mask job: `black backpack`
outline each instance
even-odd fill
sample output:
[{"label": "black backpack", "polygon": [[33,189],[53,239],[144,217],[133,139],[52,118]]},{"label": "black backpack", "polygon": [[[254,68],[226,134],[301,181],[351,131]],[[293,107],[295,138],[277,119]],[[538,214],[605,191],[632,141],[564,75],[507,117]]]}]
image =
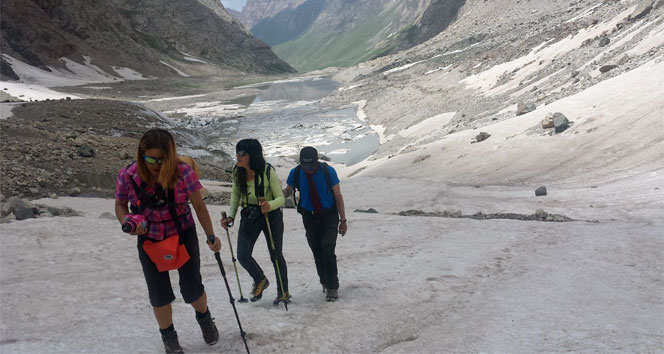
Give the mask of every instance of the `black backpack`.
[{"label": "black backpack", "polygon": [[[326,181],[329,193],[332,193],[333,201],[333,206],[337,205],[334,197],[334,193],[332,192],[332,188],[330,175],[329,170],[329,165],[325,162],[319,162],[320,168],[322,169],[324,177]],[[294,191],[301,191],[300,188],[299,180],[301,168],[301,165],[298,165],[294,171]],[[295,205],[300,213],[299,201],[295,198],[295,192],[293,194],[293,198]]]}]

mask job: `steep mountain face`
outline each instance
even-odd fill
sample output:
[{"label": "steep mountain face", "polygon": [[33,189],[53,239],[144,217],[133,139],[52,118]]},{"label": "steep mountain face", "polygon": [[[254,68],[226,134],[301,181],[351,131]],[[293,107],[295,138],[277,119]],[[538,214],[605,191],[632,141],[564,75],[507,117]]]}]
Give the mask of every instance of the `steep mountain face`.
[{"label": "steep mountain face", "polygon": [[1,3],[2,21],[2,41],[0,45],[3,54],[12,58],[3,58],[3,62],[16,60],[47,71],[55,68],[70,70],[72,65],[83,65],[116,77],[123,76],[118,72],[128,68],[144,76],[192,75],[209,73],[214,70],[223,70],[262,73],[289,72],[293,71],[289,65],[274,55],[270,48],[246,32],[239,23],[228,14],[217,0],[112,0],[101,2],[90,0],[8,0]]},{"label": "steep mountain face", "polygon": [[272,0],[247,0],[247,1],[241,12],[239,18],[245,28],[250,29],[257,23],[264,19],[269,18],[277,14],[283,10],[295,8],[307,0],[280,0],[276,1]]},{"label": "steep mountain face", "polygon": [[314,22],[319,16],[325,5],[325,0],[308,0],[294,9],[287,9],[283,10],[274,16],[260,21],[251,28],[252,33],[270,46],[274,46],[294,39],[306,31]]},{"label": "steep mountain face", "polygon": [[[283,12],[269,20],[264,20],[252,28],[253,34],[267,42],[277,44],[272,48],[279,56],[300,71],[322,69],[329,66],[349,66],[381,54],[387,46],[391,50],[395,45],[386,46],[383,41],[397,34],[406,27],[413,25],[429,5],[430,0],[398,0],[394,1],[382,0],[326,0],[323,8],[309,27],[305,30],[298,28],[296,32],[285,35],[278,30],[283,23],[295,23],[310,22],[311,18],[300,22],[296,16],[301,13],[310,16],[311,12],[297,11],[314,0],[310,0],[290,13],[287,22],[281,19]],[[275,33],[279,33],[279,40],[289,40],[278,44],[273,40]]]},{"label": "steep mountain face", "polygon": [[398,35],[390,37],[380,46],[378,55],[386,55],[410,48],[426,41],[432,38],[443,31],[456,19],[460,9],[466,2],[466,0],[433,0],[416,23],[401,29]]}]

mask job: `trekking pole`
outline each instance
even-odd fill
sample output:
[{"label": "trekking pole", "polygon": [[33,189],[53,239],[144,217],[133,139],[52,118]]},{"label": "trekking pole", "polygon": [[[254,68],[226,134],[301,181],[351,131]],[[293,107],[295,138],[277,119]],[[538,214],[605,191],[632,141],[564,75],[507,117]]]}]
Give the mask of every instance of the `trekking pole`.
[{"label": "trekking pole", "polygon": [[[244,298],[242,293],[240,281],[237,269],[236,262],[237,261],[234,255],[232,244],[230,237],[230,235],[228,229],[226,229],[227,239],[228,239],[228,243],[232,258],[232,261],[235,273],[238,286],[240,294],[240,298],[237,302],[244,303],[249,301],[245,298]],[[227,216],[226,212],[222,212],[222,218],[226,220]]]},{"label": "trekking pole", "polygon": [[[250,353],[246,340],[246,334],[242,328],[241,324],[236,308],[235,304],[235,300],[232,294],[226,275],[219,252],[215,252],[214,254],[220,269],[226,287],[229,295],[231,305],[232,305],[235,315],[245,347],[248,354]],[[208,240],[212,245],[215,240],[215,235],[209,235]]]},{"label": "trekking pole", "polygon": [[[265,212],[264,217],[266,222],[270,243],[278,278],[282,292],[282,296],[286,290],[284,288],[279,266],[272,234],[268,214]],[[288,312],[287,299],[283,302],[286,310]],[[265,201],[265,197],[261,197],[260,200],[261,202]]]}]

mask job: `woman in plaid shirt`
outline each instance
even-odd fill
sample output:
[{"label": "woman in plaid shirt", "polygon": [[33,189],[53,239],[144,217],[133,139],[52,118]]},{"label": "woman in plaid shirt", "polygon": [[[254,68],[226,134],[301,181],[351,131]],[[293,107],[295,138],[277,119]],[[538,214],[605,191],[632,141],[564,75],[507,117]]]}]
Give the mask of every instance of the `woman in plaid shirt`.
[{"label": "woman in plaid shirt", "polygon": [[[171,302],[175,299],[171,285],[168,271],[160,272],[142,247],[146,240],[158,241],[179,235],[175,222],[179,222],[183,231],[184,244],[191,258],[178,269],[180,290],[185,302],[193,306],[206,343],[213,345],[218,341],[218,332],[207,306],[207,300],[200,272],[200,255],[195,225],[188,202],[192,204],[201,225],[207,235],[213,235],[213,228],[209,214],[200,192],[202,186],[193,168],[177,157],[175,142],[172,135],[164,129],[151,129],[144,134],[139,143],[136,162],[122,169],[117,177],[115,212],[122,225],[130,215],[128,203],[132,205],[132,211],[142,214],[148,222],[144,225],[140,223],[130,234],[138,236],[138,253],[148,288],[149,297],[162,337],[166,353],[183,353],[173,324]],[[169,210],[168,198],[171,191],[177,217],[174,221]],[[207,244],[213,252],[218,252],[221,247],[220,239],[216,238],[214,244]]]}]

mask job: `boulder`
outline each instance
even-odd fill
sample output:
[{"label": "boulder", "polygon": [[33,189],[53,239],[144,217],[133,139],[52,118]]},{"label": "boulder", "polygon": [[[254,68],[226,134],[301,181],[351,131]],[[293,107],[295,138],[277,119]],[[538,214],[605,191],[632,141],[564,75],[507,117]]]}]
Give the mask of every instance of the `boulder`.
[{"label": "boulder", "polygon": [[23,220],[31,218],[36,218],[36,214],[37,214],[39,210],[29,203],[22,199],[17,197],[12,197],[8,199],[8,203],[12,204],[14,214],[17,220]]},{"label": "boulder", "polygon": [[94,157],[95,155],[95,153],[93,149],[87,145],[82,145],[84,146],[79,147],[77,151],[79,156],[84,157]]},{"label": "boulder", "polygon": [[536,189],[535,194],[537,196],[546,196],[547,194],[547,190],[545,186],[540,186],[540,187]]},{"label": "boulder", "polygon": [[531,102],[528,102],[524,103],[522,102],[517,105],[517,111],[516,115],[519,116],[533,111],[537,108],[536,107],[535,103]]},{"label": "boulder", "polygon": [[599,70],[601,73],[605,73],[618,67],[617,65],[609,64],[608,65],[604,65],[599,68]]},{"label": "boulder", "polygon": [[633,21],[641,18],[645,16],[653,9],[654,1],[652,0],[642,0],[637,6],[635,10],[633,12],[629,17],[629,19]]},{"label": "boulder", "polygon": [[549,113],[541,122],[542,128],[546,129],[555,127],[554,126],[553,117],[553,113]]},{"label": "boulder", "polygon": [[610,43],[610,39],[607,37],[602,37],[599,42],[599,47],[603,47],[609,44]]},{"label": "boulder", "polygon": [[559,133],[565,130],[569,127],[569,123],[570,123],[566,116],[559,112],[555,112],[557,113],[554,113],[552,118],[553,122],[553,125],[555,129],[555,133]]},{"label": "boulder", "polygon": [[99,218],[102,219],[113,220],[117,220],[116,216],[112,213],[108,212],[103,212],[105,213],[100,214]]},{"label": "boulder", "polygon": [[47,207],[47,210],[51,215],[56,216],[60,216],[62,214],[62,210],[56,207]]},{"label": "boulder", "polygon": [[627,63],[630,59],[630,58],[628,54],[625,54],[618,60],[617,65],[623,65]]},{"label": "boulder", "polygon": [[479,142],[483,141],[487,139],[491,136],[489,133],[485,132],[480,132],[475,138],[477,142]]},{"label": "boulder", "polygon": [[0,217],[4,218],[5,217],[9,215],[14,211],[12,203],[7,202],[3,202],[1,203],[0,204]]},{"label": "boulder", "polygon": [[365,210],[361,209],[355,209],[354,212],[371,213],[378,213],[378,211],[377,210],[373,208],[370,208]]}]

